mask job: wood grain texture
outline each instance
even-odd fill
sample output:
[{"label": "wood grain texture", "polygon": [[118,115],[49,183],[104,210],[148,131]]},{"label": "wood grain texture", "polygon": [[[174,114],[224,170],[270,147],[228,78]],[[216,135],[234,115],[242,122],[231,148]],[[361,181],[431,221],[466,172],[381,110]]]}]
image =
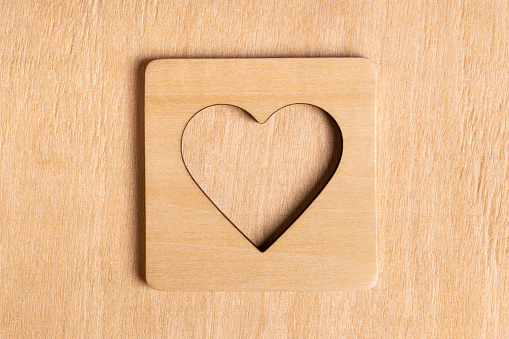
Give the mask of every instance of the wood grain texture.
[{"label": "wood grain texture", "polygon": [[[457,337],[509,338],[509,168],[509,42],[509,1],[310,1],[213,1],[49,2],[4,1],[0,5],[0,207],[0,334],[4,337],[103,337],[342,337]],[[164,57],[273,57],[278,56],[360,56],[369,58],[377,64],[377,197],[380,275],[377,285],[369,291],[331,292],[211,293],[169,293],[149,289],[141,275],[144,270],[143,131],[143,72],[149,60]]]},{"label": "wood grain texture", "polygon": [[[182,156],[186,167],[194,180],[220,211],[261,251],[266,250],[295,220],[315,198],[329,181],[339,165],[342,147],[341,133],[334,119],[326,112],[316,106],[301,104],[295,104],[278,109],[266,122],[259,122],[247,112],[237,106],[221,105],[211,106],[200,111],[187,124],[182,137]],[[372,157],[372,152],[367,153]]]}]

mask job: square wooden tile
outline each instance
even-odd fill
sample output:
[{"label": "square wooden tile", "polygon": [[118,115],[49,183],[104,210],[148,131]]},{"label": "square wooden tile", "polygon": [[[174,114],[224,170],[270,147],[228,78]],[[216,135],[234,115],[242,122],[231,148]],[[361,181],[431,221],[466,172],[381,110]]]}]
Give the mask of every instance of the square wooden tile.
[{"label": "square wooden tile", "polygon": [[[274,59],[163,59],[150,62],[146,71],[145,126],[146,226],[146,276],[148,284],[156,289],[190,291],[291,290],[320,290],[365,289],[374,285],[377,278],[375,187],[375,104],[376,72],[372,61],[360,58],[300,58]],[[231,104],[242,108],[262,122],[280,108],[293,103],[306,103],[320,107],[335,119],[341,130],[343,141],[342,157],[338,169],[323,191],[283,235],[266,251],[262,253],[246,239],[216,208],[195,183],[187,171],[182,159],[181,140],[184,128],[193,115],[207,106],[218,104]]]}]

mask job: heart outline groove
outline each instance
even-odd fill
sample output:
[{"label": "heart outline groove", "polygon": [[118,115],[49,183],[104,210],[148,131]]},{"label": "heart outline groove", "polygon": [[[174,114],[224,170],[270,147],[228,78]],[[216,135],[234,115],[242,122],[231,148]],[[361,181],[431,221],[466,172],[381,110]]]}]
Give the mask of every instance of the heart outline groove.
[{"label": "heart outline groove", "polygon": [[[221,104],[208,106],[195,113],[186,124],[181,136],[181,157],[187,171],[197,186],[223,216],[250,242],[261,252],[265,252],[300,217],[319,195],[337,171],[343,151],[343,140],[340,127],[333,117],[319,106],[303,103],[285,105],[273,112],[264,122],[260,122],[247,111],[238,106]],[[321,153],[325,153],[327,157],[318,162],[318,171],[310,169],[311,164],[295,165],[294,160],[280,161],[276,167],[271,169],[278,175],[269,175],[269,166],[275,166],[275,161],[270,161],[270,154],[273,149],[279,150],[284,159],[292,151],[301,156],[316,157]],[[280,194],[283,198],[279,199],[273,198],[266,208],[274,208],[274,214],[259,213],[261,203],[253,197],[252,192],[238,194],[239,186],[241,191],[251,184],[257,198],[263,200],[267,196]],[[250,224],[255,224],[259,228],[264,222],[253,222],[253,219],[270,219],[268,231],[262,228],[260,232],[263,236],[252,236],[250,229],[245,227],[246,222],[241,220],[246,217]],[[258,135],[258,142],[265,137],[265,153],[243,137],[250,134]],[[221,146],[234,140],[238,150],[244,150],[247,156],[236,153],[228,153],[229,149]],[[265,166],[261,166],[260,172],[245,159],[258,157]],[[294,124],[296,114],[308,114],[309,117],[298,116],[307,123],[302,126]],[[221,180],[221,174],[216,170],[222,166],[231,180]],[[295,178],[284,174],[284,166],[294,173]],[[260,182],[271,189],[269,194],[265,194]],[[285,136],[292,133],[297,134],[292,138],[281,139],[280,135]],[[246,213],[237,211],[239,203],[245,208]],[[226,190],[230,195],[217,194],[222,189]],[[276,132],[269,135],[266,129],[271,129]],[[196,148],[189,146],[196,139]],[[231,123],[232,117],[239,120],[235,123]],[[259,174],[262,179],[252,180]],[[317,138],[307,138],[315,133]],[[212,144],[212,151],[205,149]],[[285,204],[292,206],[284,210]],[[289,150],[287,145],[283,141],[287,141],[290,145]],[[235,176],[240,176],[240,180],[236,180]],[[282,186],[273,183],[282,182]]]}]

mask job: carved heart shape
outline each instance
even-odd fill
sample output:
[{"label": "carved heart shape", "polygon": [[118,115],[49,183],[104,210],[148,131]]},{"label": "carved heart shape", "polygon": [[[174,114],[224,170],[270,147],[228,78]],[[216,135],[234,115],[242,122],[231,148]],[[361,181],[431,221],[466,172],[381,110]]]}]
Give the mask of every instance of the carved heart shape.
[{"label": "carved heart shape", "polygon": [[304,104],[293,104],[282,108],[272,114],[266,122],[260,123],[248,113],[239,107],[228,105],[216,105],[205,108],[194,115],[185,128],[182,138],[182,157],[189,173],[197,184],[225,217],[249,240],[262,252],[269,248],[280,235],[297,219],[319,194],[333,175],[338,166],[342,150],[342,139],[340,129],[332,117],[325,111],[315,106]]}]

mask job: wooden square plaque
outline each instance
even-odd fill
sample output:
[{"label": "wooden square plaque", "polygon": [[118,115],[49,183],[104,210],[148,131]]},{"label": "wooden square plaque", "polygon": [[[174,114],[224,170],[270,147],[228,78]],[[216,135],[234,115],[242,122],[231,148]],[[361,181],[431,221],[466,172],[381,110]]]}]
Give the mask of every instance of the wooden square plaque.
[{"label": "wooden square plaque", "polygon": [[[164,59],[152,61],[146,68],[145,127],[146,233],[146,280],[155,289],[186,291],[321,290],[364,289],[374,286],[377,278],[375,184],[375,107],[376,69],[371,61],[361,58],[275,58],[271,59]],[[329,181],[302,213],[270,246],[255,246],[225,216],[213,202],[198,185],[197,175],[187,169],[183,152],[183,136],[189,122],[197,113],[206,114],[209,107],[231,105],[241,113],[248,112],[261,124],[295,106],[304,104],[327,112],[339,127],[342,139],[341,158]],[[198,126],[188,131],[199,143],[206,128]],[[209,129],[221,140],[222,132],[212,125]],[[224,203],[236,192],[217,196]],[[299,140],[305,146],[312,142],[303,135]],[[245,207],[233,205],[233,210],[240,211]],[[262,164],[255,164],[261,168],[270,168]],[[209,169],[208,177],[215,176]]]}]

